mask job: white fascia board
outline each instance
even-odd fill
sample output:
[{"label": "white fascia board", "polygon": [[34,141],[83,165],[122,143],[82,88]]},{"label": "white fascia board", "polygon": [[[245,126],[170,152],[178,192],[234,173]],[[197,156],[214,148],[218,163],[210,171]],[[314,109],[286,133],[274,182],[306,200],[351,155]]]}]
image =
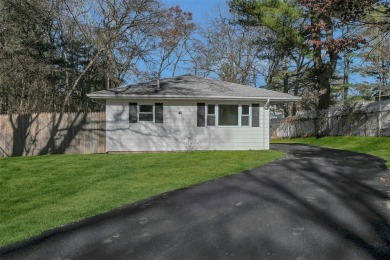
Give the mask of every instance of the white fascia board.
[{"label": "white fascia board", "polygon": [[293,99],[291,98],[270,98],[270,104],[275,105],[275,104],[291,102],[295,102],[302,101],[302,98],[298,97],[297,97]]},{"label": "white fascia board", "polygon": [[238,101],[246,101],[250,100],[257,101],[265,101],[269,100],[273,103],[294,102],[299,101],[302,99],[299,97],[288,98],[258,97],[246,97],[224,96],[168,96],[142,95],[144,96],[127,95],[119,95],[115,96],[109,95],[95,95],[87,94],[88,97],[94,99],[137,99],[144,100],[153,99],[158,100],[162,99],[169,100],[195,100],[202,101],[215,100]]}]

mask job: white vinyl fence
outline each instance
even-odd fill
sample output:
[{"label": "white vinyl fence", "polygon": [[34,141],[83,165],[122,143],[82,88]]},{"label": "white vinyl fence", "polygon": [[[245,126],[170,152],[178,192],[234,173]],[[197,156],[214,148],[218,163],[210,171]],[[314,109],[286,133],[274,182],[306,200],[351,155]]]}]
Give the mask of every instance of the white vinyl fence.
[{"label": "white vinyl fence", "polygon": [[271,138],[292,138],[296,137],[321,136],[390,136],[390,100],[375,102],[367,104],[358,104],[347,106],[337,106],[324,111],[319,112],[317,116],[312,113],[308,113],[301,115],[280,119],[271,119],[270,125],[271,129]]}]

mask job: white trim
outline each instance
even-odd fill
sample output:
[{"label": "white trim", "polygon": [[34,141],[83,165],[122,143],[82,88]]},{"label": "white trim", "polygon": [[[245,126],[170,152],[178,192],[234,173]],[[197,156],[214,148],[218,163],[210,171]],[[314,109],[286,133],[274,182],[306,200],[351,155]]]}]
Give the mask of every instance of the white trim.
[{"label": "white trim", "polygon": [[[261,120],[259,120],[259,127],[262,127],[263,131],[263,133],[264,133],[262,137],[263,137],[263,144],[265,147],[267,138],[266,135],[267,130],[266,132],[265,116],[265,112],[266,110],[264,107],[262,110],[262,114],[263,114],[261,118],[263,119]],[[259,114],[260,116],[260,113]],[[268,120],[269,122],[269,119]],[[261,122],[262,121],[264,122]]]},{"label": "white trim", "polygon": [[[216,123],[217,117],[217,104],[213,103],[205,103],[205,127],[207,127],[208,125],[208,115],[209,117],[208,111],[208,107],[209,105],[213,105],[214,107],[214,114],[210,114],[210,116],[214,116],[214,126],[215,128],[217,125],[217,121]],[[209,126],[211,127],[213,127],[213,126]]]},{"label": "white trim", "polygon": [[215,127],[219,127],[219,104],[215,104]]},{"label": "white trim", "polygon": [[242,105],[240,105],[242,104],[238,105],[238,126],[241,127],[242,127]]},{"label": "white trim", "polygon": [[[249,128],[247,127],[252,127],[252,104],[246,103],[236,104],[226,103],[228,104],[220,103],[205,103],[205,117],[206,115],[205,122],[205,127],[222,127],[222,128],[229,127],[235,128],[240,127],[244,127]],[[232,126],[226,125],[219,125],[219,105],[231,105],[238,106],[238,125],[230,125]],[[249,106],[249,114],[243,116],[248,116],[249,118],[249,125],[242,125],[242,106],[245,105]],[[208,106],[210,105],[214,105],[214,114],[210,114],[211,116],[214,115],[215,125],[211,125],[209,126],[207,123],[207,117],[209,116],[208,111]]]},{"label": "white trim", "polygon": [[[241,106],[241,116],[240,114],[241,127],[252,127],[252,105],[250,104],[243,104],[239,105]],[[249,108],[249,114],[245,115],[242,114],[242,107],[243,105],[247,105]],[[249,117],[248,120],[249,125],[246,125],[242,126],[242,116],[247,116]]]},{"label": "white trim", "polygon": [[93,99],[144,99],[151,100],[149,99],[178,100],[191,100],[198,101],[213,100],[217,101],[221,100],[232,101],[263,101],[267,102],[268,100],[271,102],[289,102],[300,101],[301,99],[300,97],[296,97],[292,96],[292,98],[282,98],[274,97],[276,98],[264,97],[253,97],[221,96],[186,96],[168,95],[164,96],[158,95],[123,95],[119,96],[111,95],[91,95],[92,93],[86,95]]}]

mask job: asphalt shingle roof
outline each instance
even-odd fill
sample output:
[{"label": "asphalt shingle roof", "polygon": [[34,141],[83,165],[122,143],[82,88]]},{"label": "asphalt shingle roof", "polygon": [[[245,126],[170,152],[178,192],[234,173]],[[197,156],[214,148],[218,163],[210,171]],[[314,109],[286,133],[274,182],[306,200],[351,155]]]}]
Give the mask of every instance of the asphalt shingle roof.
[{"label": "asphalt shingle roof", "polygon": [[92,98],[131,97],[169,98],[178,98],[182,97],[189,98],[209,98],[213,97],[222,98],[250,98],[273,99],[285,99],[289,101],[299,100],[301,98],[283,93],[260,88],[256,88],[234,83],[208,78],[190,75],[184,75],[171,78],[163,79],[159,81],[159,88],[157,85],[157,80],[144,83],[135,84],[124,87],[94,92],[87,95]]}]

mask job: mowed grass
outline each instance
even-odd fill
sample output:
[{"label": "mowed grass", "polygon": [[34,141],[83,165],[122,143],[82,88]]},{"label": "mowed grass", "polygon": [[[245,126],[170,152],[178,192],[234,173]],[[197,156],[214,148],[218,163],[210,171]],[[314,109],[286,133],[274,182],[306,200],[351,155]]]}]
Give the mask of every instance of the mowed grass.
[{"label": "mowed grass", "polygon": [[216,152],[207,152],[149,153],[136,154],[72,155],[59,155],[4,158],[0,160],[0,247],[38,234],[48,229],[72,222],[117,208],[155,195],[233,174],[260,166],[283,156],[283,153],[275,151],[231,151]]},{"label": "mowed grass", "polygon": [[346,150],[364,153],[374,155],[382,158],[387,161],[387,166],[390,170],[390,137],[368,137],[346,136],[342,136],[338,137],[324,137],[317,139],[314,137],[306,138],[278,139],[272,140],[272,143],[299,143],[326,147]]}]

